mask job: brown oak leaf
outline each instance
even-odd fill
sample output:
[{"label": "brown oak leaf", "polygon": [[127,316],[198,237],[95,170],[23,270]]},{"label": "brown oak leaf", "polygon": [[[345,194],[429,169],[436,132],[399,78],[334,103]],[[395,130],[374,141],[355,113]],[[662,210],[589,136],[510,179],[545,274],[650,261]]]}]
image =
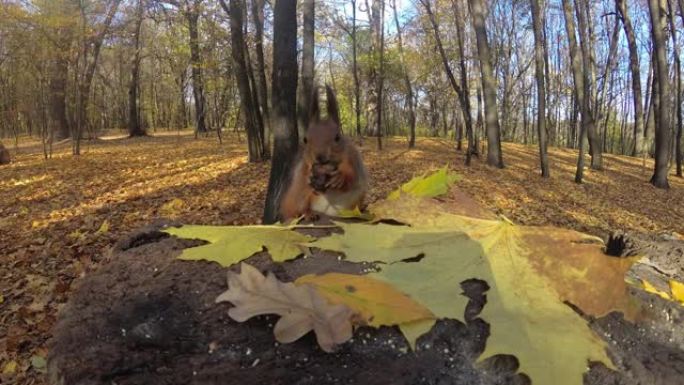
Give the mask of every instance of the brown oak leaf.
[{"label": "brown oak leaf", "polygon": [[276,314],[281,316],[274,328],[274,333],[277,341],[284,343],[291,343],[313,330],[321,349],[327,352],[333,351],[335,346],[345,342],[352,337],[352,328],[351,319],[353,312],[345,305],[333,305],[329,303],[310,285],[298,285],[279,281],[271,272],[264,276],[260,271],[243,262],[239,274],[228,271],[228,281],[229,289],[217,297],[216,302],[231,302],[235,307],[230,308],[228,313],[230,317],[239,322],[243,322],[257,315]]}]

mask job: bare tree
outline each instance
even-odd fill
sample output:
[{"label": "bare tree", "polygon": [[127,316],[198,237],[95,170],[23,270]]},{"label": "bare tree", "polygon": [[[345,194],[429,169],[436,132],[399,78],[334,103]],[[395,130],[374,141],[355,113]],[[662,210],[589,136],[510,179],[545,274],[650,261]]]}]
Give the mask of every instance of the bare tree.
[{"label": "bare tree", "polygon": [[482,0],[469,0],[472,22],[476,37],[481,76],[482,89],[484,96],[485,120],[487,139],[487,164],[494,167],[503,168],[504,166],[501,148],[501,136],[496,95],[497,89],[496,82],[491,64],[490,49],[486,31],[484,12],[484,8]]},{"label": "bare tree", "polygon": [[544,28],[544,18],[542,14],[545,8],[544,0],[530,0],[533,20],[533,26],[535,41],[535,73],[537,85],[537,122],[539,141],[540,161],[542,177],[546,178],[550,177],[547,149],[546,116],[546,98],[545,77],[544,68],[546,60],[545,56],[546,52],[545,47],[546,43],[543,32]]},{"label": "bare tree", "polygon": [[654,106],[655,128],[655,143],[656,149],[654,174],[650,180],[653,185],[660,188],[669,188],[668,177],[668,165],[670,158],[670,104],[668,100],[670,96],[669,71],[667,57],[666,38],[665,33],[666,27],[666,14],[667,10],[665,0],[648,0],[649,12],[651,23],[651,33],[654,47],[653,54],[655,63],[654,70],[654,78],[657,83],[657,95]]},{"label": "bare tree", "polygon": [[360,83],[358,71],[357,56],[357,19],[356,15],[357,9],[357,0],[351,0],[352,10],[352,31],[351,35],[352,41],[353,68],[354,86],[355,112],[356,135],[360,138],[361,136],[360,113],[361,109],[360,102]]},{"label": "bare tree", "polygon": [[595,68],[593,54],[593,34],[590,30],[590,24],[588,20],[588,2],[585,0],[575,0],[575,12],[577,16],[577,24],[579,35],[579,40],[581,52],[582,67],[585,109],[582,113],[582,122],[585,122],[584,117],[586,113],[587,119],[585,128],[589,143],[589,150],[591,157],[591,167],[598,170],[602,168],[602,155],[601,151],[600,140],[596,131],[596,118],[594,104],[596,99],[595,74]]},{"label": "bare tree", "polygon": [[128,127],[130,137],[146,135],[146,131],[142,127],[139,114],[139,97],[140,75],[141,49],[141,33],[144,14],[144,7],[143,0],[137,0],[135,17],[133,41],[134,51],[131,68],[131,80],[129,88],[129,122]]},{"label": "bare tree", "polygon": [[458,96],[466,127],[466,133],[468,141],[465,164],[470,165],[471,156],[477,153],[477,149],[473,137],[473,126],[467,72],[464,44],[464,29],[462,15],[459,0],[452,0],[452,4],[457,28],[457,40],[459,55],[460,84],[457,82],[452,70],[441,39],[439,25],[432,10],[431,0],[420,0],[427,14],[432,26],[438,51],[440,55],[447,77],[454,91]]},{"label": "bare tree", "polygon": [[82,133],[87,123],[86,118],[86,111],[90,101],[90,92],[93,78],[98,62],[102,45],[112,22],[122,0],[113,0],[107,4],[109,6],[104,20],[100,26],[100,29],[94,35],[87,32],[87,24],[84,5],[80,3],[82,30],[79,45],[80,49],[76,74],[77,78],[76,130],[72,130],[72,151],[74,155],[80,155],[80,141],[82,137]]},{"label": "bare tree", "polygon": [[632,152],[632,156],[639,156],[644,151],[643,147],[644,131],[644,107],[642,99],[641,80],[641,76],[638,50],[634,31],[628,9],[626,0],[616,0],[616,6],[627,39],[630,59],[630,67],[632,83],[632,91],[635,120],[633,133],[634,137],[634,146]]},{"label": "bare tree", "polygon": [[262,131],[263,141],[263,157],[266,158],[270,157],[270,137],[271,131],[270,112],[268,100],[268,89],[265,70],[265,64],[263,44],[264,24],[264,0],[252,0],[252,16],[255,27],[255,42],[256,58],[257,62],[256,67],[256,90],[261,111],[263,127]]},{"label": "bare tree", "polygon": [[162,2],[174,6],[185,18],[188,24],[189,39],[192,83],[195,106],[195,113],[196,133],[203,133],[207,131],[205,120],[205,102],[203,72],[202,70],[203,64],[200,50],[199,39],[199,21],[202,5],[204,0],[159,0]]},{"label": "bare tree", "polygon": [[392,4],[395,26],[397,30],[397,40],[401,65],[402,68],[404,84],[406,88],[406,104],[409,111],[409,125],[410,135],[408,147],[411,148],[415,147],[415,138],[416,118],[414,104],[414,94],[409,73],[406,64],[404,56],[402,33],[397,12],[396,0],[392,0]]},{"label": "bare tree", "polygon": [[303,28],[302,61],[301,70],[301,91],[299,97],[299,121],[300,129],[305,130],[308,128],[309,110],[313,93],[314,77],[314,68],[315,64],[314,57],[314,52],[315,12],[315,0],[305,0],[302,2]]},{"label": "bare tree", "polygon": [[245,129],[248,137],[248,149],[250,162],[255,162],[263,160],[264,156],[264,147],[260,129],[256,114],[258,108],[255,104],[254,90],[249,81],[249,70],[247,66],[245,49],[246,47],[243,31],[243,18],[245,3],[241,0],[230,0],[230,7],[226,4],[225,0],[220,0],[221,7],[229,14],[231,30],[231,55],[233,60],[235,71],[235,76],[240,96],[241,110],[243,114],[244,118]]},{"label": "bare tree", "polygon": [[569,46],[569,50],[573,79],[575,99],[581,114],[581,118],[580,131],[578,141],[579,152],[575,180],[576,183],[582,183],[584,166],[584,141],[588,132],[590,127],[593,129],[595,123],[586,98],[585,73],[582,69],[583,57],[583,53],[579,51],[575,35],[576,31],[574,19],[573,5],[570,0],[562,0],[566,32]]},{"label": "bare tree", "polygon": [[274,14],[274,24],[272,92],[274,147],[271,169],[263,219],[264,224],[276,222],[282,194],[287,187],[290,174],[298,149],[297,114],[297,106],[296,99],[291,96],[296,95],[298,71],[297,60],[297,25],[296,0],[280,0],[275,3]]},{"label": "bare tree", "polygon": [[[49,115],[53,129],[51,136],[58,140],[69,138],[71,134],[70,122],[67,116],[67,89],[69,70],[69,51],[76,34],[76,29],[73,22],[60,22],[47,26],[46,33],[50,41],[49,63],[47,67],[49,110]],[[41,7],[41,16],[48,20],[51,16],[56,16],[63,21],[76,19],[76,15],[78,11],[76,4],[70,1],[56,0]]]},{"label": "bare tree", "polygon": [[[466,128],[466,135],[468,144],[467,147],[465,164],[470,166],[471,157],[478,154],[477,145],[474,133],[470,101],[470,92],[468,80],[467,59],[465,55],[465,37],[464,16],[461,10],[460,0],[452,0],[452,7],[454,14],[456,28],[457,42],[457,48],[459,53],[460,85],[461,92],[458,93]],[[442,55],[443,59],[446,57]]]},{"label": "bare tree", "polygon": [[[682,105],[682,82],[681,63],[679,47],[677,38],[678,32],[675,19],[675,8],[672,3],[672,0],[667,0],[668,8],[668,20],[671,33],[672,45],[674,60],[675,86],[675,94],[674,98],[675,102],[676,129],[675,130],[676,134],[674,142],[674,148],[676,167],[676,176],[682,177],[682,155],[681,143],[683,126]],[[682,20],[684,23],[684,14],[681,14]]]},{"label": "bare tree", "polygon": [[183,12],[188,22],[189,38],[191,57],[191,66],[193,93],[195,104],[195,108],[196,132],[202,133],[207,131],[205,120],[205,107],[204,84],[202,69],[202,61],[199,44],[199,26],[200,8],[203,0],[187,0]]},{"label": "bare tree", "polygon": [[382,148],[382,138],[383,97],[384,55],[384,0],[372,0],[372,5],[368,5],[368,0],[366,0],[366,6],[368,13],[371,32],[371,62],[368,79],[369,87],[367,97],[368,110],[370,114],[368,121],[368,126],[372,133],[377,139],[378,150]]}]

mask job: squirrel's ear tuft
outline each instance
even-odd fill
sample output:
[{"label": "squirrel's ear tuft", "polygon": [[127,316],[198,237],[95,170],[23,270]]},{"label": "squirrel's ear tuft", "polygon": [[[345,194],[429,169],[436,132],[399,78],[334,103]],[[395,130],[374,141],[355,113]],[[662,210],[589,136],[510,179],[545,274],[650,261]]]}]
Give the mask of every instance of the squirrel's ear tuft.
[{"label": "squirrel's ear tuft", "polygon": [[[308,124],[307,125],[320,120],[319,94],[319,87],[313,87],[311,101],[309,108]],[[309,127],[305,127],[306,130]]]},{"label": "squirrel's ear tuft", "polygon": [[330,85],[326,84],[327,111],[329,119],[336,123],[339,127],[340,123],[339,112],[339,108],[334,91],[333,90]]}]

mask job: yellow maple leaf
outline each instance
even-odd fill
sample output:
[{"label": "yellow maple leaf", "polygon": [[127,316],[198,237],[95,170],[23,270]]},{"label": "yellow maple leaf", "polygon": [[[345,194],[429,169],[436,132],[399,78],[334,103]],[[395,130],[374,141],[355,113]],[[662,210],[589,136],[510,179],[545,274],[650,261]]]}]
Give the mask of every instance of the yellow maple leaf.
[{"label": "yellow maple leaf", "polygon": [[667,300],[671,300],[670,296],[667,292],[659,290],[659,289],[654,286],[649,282],[646,280],[641,280],[642,287],[645,291],[650,293],[655,294]]},{"label": "yellow maple leaf", "polygon": [[266,248],[274,261],[279,262],[294,258],[304,252],[299,244],[309,242],[312,238],[303,234],[293,231],[291,226],[272,225],[238,226],[212,226],[188,225],[177,228],[173,227],[163,230],[167,233],[182,238],[207,240],[208,244],[186,249],[178,258],[186,260],[207,260],[217,262],[223,266],[228,266],[237,263]]},{"label": "yellow maple leaf", "polygon": [[679,302],[683,305],[684,305],[684,283],[679,282],[674,280],[669,280],[669,284],[673,299]]},{"label": "yellow maple leaf", "polygon": [[295,284],[308,284],[314,286],[320,294],[333,304],[344,304],[356,312],[362,319],[365,324],[376,327],[400,324],[435,318],[434,314],[425,307],[391,285],[387,283],[368,276],[337,273],[329,273],[321,275],[306,275],[296,279]]}]

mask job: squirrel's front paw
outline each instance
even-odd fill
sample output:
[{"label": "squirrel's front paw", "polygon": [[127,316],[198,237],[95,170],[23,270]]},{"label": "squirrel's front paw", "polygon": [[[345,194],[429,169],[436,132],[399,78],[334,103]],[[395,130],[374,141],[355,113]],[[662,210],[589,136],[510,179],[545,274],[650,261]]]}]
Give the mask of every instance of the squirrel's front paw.
[{"label": "squirrel's front paw", "polygon": [[337,170],[334,173],[330,174],[325,186],[326,189],[340,189],[344,186],[345,182],[345,178],[343,174]]}]

